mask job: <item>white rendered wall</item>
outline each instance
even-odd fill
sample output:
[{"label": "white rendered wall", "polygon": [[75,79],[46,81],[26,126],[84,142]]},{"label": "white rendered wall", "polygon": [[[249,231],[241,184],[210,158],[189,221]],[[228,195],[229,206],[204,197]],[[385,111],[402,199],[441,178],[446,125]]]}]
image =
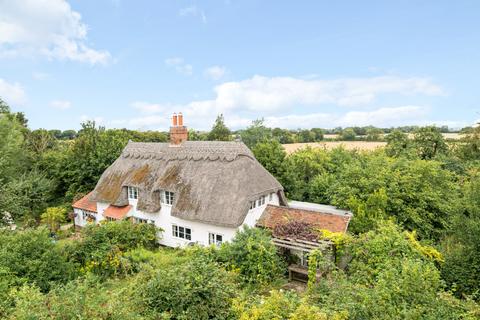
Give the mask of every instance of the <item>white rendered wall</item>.
[{"label": "white rendered wall", "polygon": [[83,211],[80,209],[74,208],[75,217],[74,220],[74,224],[77,226],[83,227],[85,226],[87,222],[83,219]]},{"label": "white rendered wall", "polygon": [[[127,217],[135,217],[154,221],[155,225],[163,230],[159,243],[166,246],[175,247],[182,247],[187,245],[192,242],[207,246],[209,245],[209,233],[221,234],[224,242],[231,241],[235,234],[241,227],[237,228],[221,227],[194,221],[185,220],[171,216],[171,205],[162,204],[160,212],[154,213],[148,213],[137,209],[137,204],[138,200],[129,199],[129,204],[133,207],[129,212]],[[271,201],[268,194],[266,195],[265,204],[249,210],[242,226],[246,225],[253,227],[262,214],[267,204],[279,205],[279,199],[277,194],[273,192]],[[172,229],[173,225],[184,227],[191,229],[191,240],[182,239],[173,236]],[[97,223],[104,219],[103,213],[109,204],[107,203],[97,202],[97,209],[98,213],[97,218]]]},{"label": "white rendered wall", "polygon": [[[82,227],[86,226],[89,222],[88,220],[83,218],[83,214],[84,210],[76,208],[74,208],[75,217],[74,220],[76,226]],[[104,218],[100,215],[93,212],[88,211],[84,211],[91,215],[95,216],[95,223],[99,223],[99,219],[103,219]]]},{"label": "white rendered wall", "polygon": [[279,205],[279,198],[277,194],[273,192],[272,196],[272,200],[268,200],[270,199],[269,195],[266,196],[266,200],[264,205],[260,206],[258,206],[248,211],[248,213],[244,221],[243,225],[246,225],[250,227],[255,227],[256,223],[263,213],[267,205],[267,204],[278,205]]}]

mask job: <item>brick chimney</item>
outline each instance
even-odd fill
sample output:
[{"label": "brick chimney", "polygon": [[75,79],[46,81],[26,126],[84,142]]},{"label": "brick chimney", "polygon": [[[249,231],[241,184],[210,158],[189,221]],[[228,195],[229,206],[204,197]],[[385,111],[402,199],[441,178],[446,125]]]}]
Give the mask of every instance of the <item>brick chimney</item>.
[{"label": "brick chimney", "polygon": [[178,117],[176,113],[173,114],[172,122],[172,126],[170,128],[170,145],[173,146],[177,146],[188,139],[188,132],[187,127],[183,125],[183,116],[181,112],[178,115]]}]

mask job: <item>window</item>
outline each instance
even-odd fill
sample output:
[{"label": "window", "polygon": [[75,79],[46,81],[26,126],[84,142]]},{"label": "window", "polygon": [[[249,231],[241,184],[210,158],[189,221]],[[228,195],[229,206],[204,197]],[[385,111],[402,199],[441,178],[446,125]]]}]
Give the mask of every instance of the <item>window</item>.
[{"label": "window", "polygon": [[161,203],[169,205],[172,205],[174,201],[174,193],[172,192],[163,190],[161,193]]},{"label": "window", "polygon": [[218,246],[222,244],[223,240],[223,236],[219,234],[211,233],[209,233],[209,245],[211,245],[213,244]]},{"label": "window", "polygon": [[256,206],[256,201],[252,201],[251,203],[250,201],[250,209],[254,209]]},{"label": "window", "polygon": [[175,225],[172,225],[172,233],[173,237],[179,238],[187,240],[191,240],[191,229],[189,228],[184,227]]},{"label": "window", "polygon": [[129,185],[128,190],[128,198],[134,200],[138,199],[138,188],[134,187],[130,187]]},{"label": "window", "polygon": [[82,211],[82,217],[84,221],[94,221],[96,220],[96,216],[95,213],[83,210]]},{"label": "window", "polygon": [[258,200],[254,201],[256,202],[256,206],[261,206],[265,204],[266,196],[261,196]]},{"label": "window", "polygon": [[269,201],[272,201],[273,199],[273,193],[270,193],[269,196]]},{"label": "window", "polygon": [[154,223],[154,221],[152,220],[146,219],[135,217],[133,217],[133,222],[136,223]]}]

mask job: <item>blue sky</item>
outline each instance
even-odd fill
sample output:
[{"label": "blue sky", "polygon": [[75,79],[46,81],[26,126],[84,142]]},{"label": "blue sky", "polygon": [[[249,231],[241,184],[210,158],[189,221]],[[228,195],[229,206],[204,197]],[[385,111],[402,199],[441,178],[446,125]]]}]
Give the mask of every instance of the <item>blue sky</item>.
[{"label": "blue sky", "polygon": [[172,112],[184,112],[187,126],[198,129],[209,129],[217,113],[223,113],[227,123],[233,129],[245,127],[254,119],[263,117],[268,125],[289,128],[375,125],[384,127],[414,124],[433,124],[460,127],[472,124],[480,118],[480,77],[480,1],[251,1],[247,0],[185,1],[66,0],[0,0],[0,96],[10,104],[13,110],[26,112],[31,128],[79,129],[81,121],[92,119],[107,127],[167,130]]}]

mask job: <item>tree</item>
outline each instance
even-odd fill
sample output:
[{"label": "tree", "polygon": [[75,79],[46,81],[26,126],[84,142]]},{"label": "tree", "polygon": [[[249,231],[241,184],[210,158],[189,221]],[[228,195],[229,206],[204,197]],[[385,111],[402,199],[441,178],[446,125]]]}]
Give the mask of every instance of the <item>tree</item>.
[{"label": "tree", "polygon": [[343,130],[342,131],[340,135],[339,140],[344,141],[352,141],[356,139],[356,134],[353,128],[347,128]]},{"label": "tree", "polygon": [[0,114],[0,185],[12,179],[23,172],[26,159],[23,149],[24,138],[22,132],[21,127],[16,120],[10,118],[4,114]]},{"label": "tree", "polygon": [[62,131],[60,138],[65,140],[69,140],[73,139],[77,137],[77,132],[74,130],[64,130],[66,131]]},{"label": "tree", "polygon": [[10,113],[10,108],[8,104],[0,97],[0,114],[6,114]]},{"label": "tree", "polygon": [[224,244],[221,248],[221,255],[225,263],[234,269],[238,270],[241,278],[245,284],[257,286],[262,286],[268,284],[282,276],[284,272],[284,263],[280,258],[269,234],[264,229],[244,227],[244,229],[237,232],[235,236],[231,242]]},{"label": "tree", "polygon": [[366,130],[366,134],[367,134],[366,140],[371,141],[378,141],[382,140],[384,132],[381,129],[373,127],[371,127]]},{"label": "tree", "polygon": [[300,142],[304,143],[311,142],[315,141],[315,133],[310,130],[306,129],[304,130],[300,130],[298,133],[299,138]]},{"label": "tree", "polygon": [[313,128],[310,130],[314,135],[314,141],[322,141],[324,136],[324,132],[323,129],[317,128]]},{"label": "tree", "polygon": [[419,156],[422,159],[430,159],[434,158],[437,154],[444,154],[448,151],[448,147],[439,129],[433,126],[428,126],[417,129],[414,133],[413,143],[414,143]]},{"label": "tree", "polygon": [[157,236],[159,232],[164,231],[151,224],[142,223],[136,224],[126,220],[124,221],[107,222],[99,225],[91,224],[82,229],[82,240],[71,244],[67,249],[72,261],[81,265],[85,272],[91,272],[102,277],[106,277],[114,275],[121,275],[130,272],[131,264],[125,257],[125,252],[138,248],[153,249],[157,247]]},{"label": "tree", "polygon": [[460,154],[463,159],[472,160],[480,160],[480,124],[471,129],[464,139],[465,143],[461,145],[460,150]]},{"label": "tree", "polygon": [[249,148],[253,148],[257,143],[262,142],[268,141],[272,139],[272,133],[271,129],[266,127],[263,119],[258,119],[253,121],[251,125],[245,130],[241,131],[240,135],[241,135],[242,140]]},{"label": "tree", "polygon": [[35,154],[40,155],[44,153],[47,149],[52,148],[56,144],[55,138],[52,133],[44,129],[38,129],[30,132],[27,136],[27,145]]},{"label": "tree", "polygon": [[284,129],[278,128],[274,128],[272,131],[272,137],[282,144],[294,143],[294,136],[291,131]]},{"label": "tree", "polygon": [[0,232],[0,270],[7,273],[12,277],[16,278],[17,283],[24,283],[35,284],[44,292],[48,291],[51,287],[53,283],[64,283],[75,276],[73,266],[66,258],[49,236],[49,232],[43,227],[38,229],[28,229],[21,232],[2,230]]},{"label": "tree", "polygon": [[386,136],[387,144],[386,148],[386,152],[389,156],[396,157],[408,154],[411,148],[411,143],[408,137],[408,135],[397,129]]},{"label": "tree", "polygon": [[122,130],[107,130],[103,127],[97,128],[95,122],[89,121],[83,123],[78,136],[74,141],[60,170],[62,184],[68,188],[67,197],[72,199],[74,195],[80,192],[90,192],[95,186],[102,173],[116,160],[125,146],[128,142],[129,137],[128,133]]},{"label": "tree", "polygon": [[60,228],[60,224],[66,220],[66,217],[67,211],[65,208],[61,207],[49,207],[51,208],[47,208],[45,212],[41,215],[41,219],[42,223],[46,224],[50,230],[50,231],[55,232]]},{"label": "tree", "polygon": [[221,115],[218,115],[212,128],[208,135],[208,140],[211,141],[230,141],[231,139],[231,132],[225,124],[223,114],[219,114]]},{"label": "tree", "polygon": [[455,288],[455,293],[460,297],[467,295],[473,295],[476,300],[480,299],[480,293],[477,288],[480,288],[480,186],[480,172],[474,172],[463,186],[462,189],[464,197],[461,201],[464,205],[464,212],[458,215],[454,218],[453,225],[448,237],[443,240],[442,246],[445,253],[445,262],[442,266],[442,273],[443,277],[451,287]]},{"label": "tree", "polygon": [[198,319],[202,320],[215,319],[231,319],[231,303],[235,293],[235,287],[232,276],[215,263],[202,259],[196,258],[186,264],[157,270],[152,277],[138,287],[137,293],[146,309],[146,313],[155,315],[155,319],[163,319],[167,317],[173,319]]},{"label": "tree", "polygon": [[286,152],[281,144],[275,140],[267,142],[262,142],[255,145],[252,149],[256,159],[275,177],[282,182],[284,180]]},{"label": "tree", "polygon": [[52,197],[54,186],[52,180],[48,179],[44,174],[34,170],[32,170],[23,174],[15,179],[7,183],[0,187],[0,217],[7,213],[12,217],[14,221],[26,221],[30,219],[37,220],[39,219],[40,215],[47,206]]}]

